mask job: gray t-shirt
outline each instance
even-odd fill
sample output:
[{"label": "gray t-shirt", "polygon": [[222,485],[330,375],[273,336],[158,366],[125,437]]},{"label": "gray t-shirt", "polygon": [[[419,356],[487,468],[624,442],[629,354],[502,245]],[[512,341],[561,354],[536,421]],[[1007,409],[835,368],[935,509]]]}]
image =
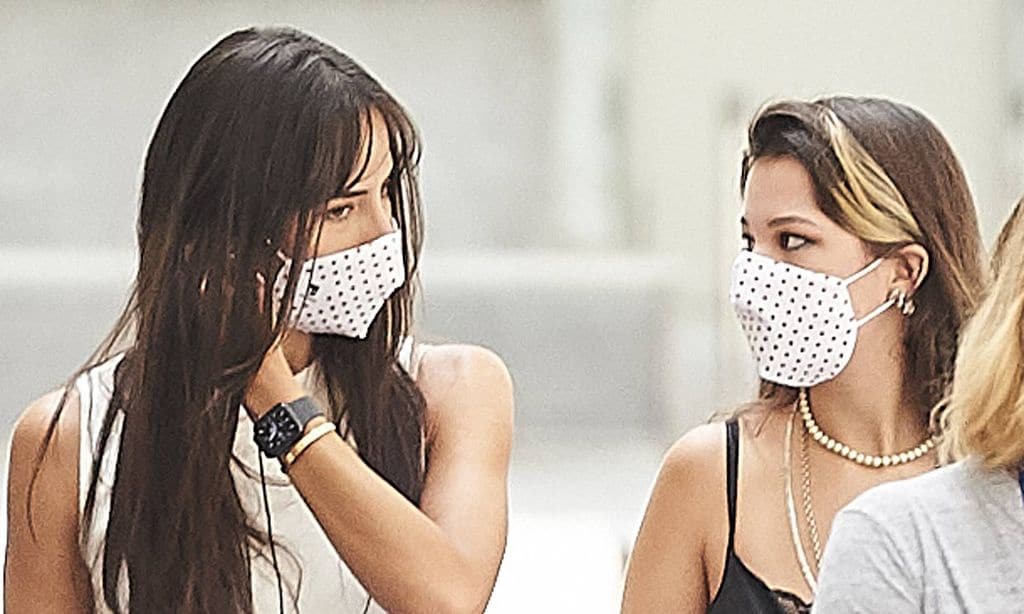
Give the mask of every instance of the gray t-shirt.
[{"label": "gray t-shirt", "polygon": [[824,557],[813,612],[821,614],[864,613],[1024,613],[1024,500],[1015,473],[986,471],[971,459],[910,479],[888,483],[865,492],[840,512],[835,522]]}]

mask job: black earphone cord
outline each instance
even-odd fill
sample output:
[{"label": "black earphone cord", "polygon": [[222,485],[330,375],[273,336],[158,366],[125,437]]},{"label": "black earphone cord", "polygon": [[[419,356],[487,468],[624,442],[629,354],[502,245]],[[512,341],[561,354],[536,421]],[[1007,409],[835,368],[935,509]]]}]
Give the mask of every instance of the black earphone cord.
[{"label": "black earphone cord", "polygon": [[283,585],[281,573],[279,568],[272,528],[270,505],[264,469],[263,456],[261,453],[257,452],[259,463],[262,493],[264,504],[266,517],[268,538],[272,561],[276,576],[279,598],[279,609],[281,614],[284,614],[284,598]]},{"label": "black earphone cord", "polygon": [[[257,452],[259,463],[262,494],[264,503],[267,525],[267,530],[272,562],[275,572],[277,583],[279,598],[279,609],[281,614],[284,614],[284,600],[283,583],[281,574],[278,563],[272,529],[271,513],[268,492],[267,488],[262,454]],[[372,598],[368,594],[366,603],[362,614],[368,614]]]}]

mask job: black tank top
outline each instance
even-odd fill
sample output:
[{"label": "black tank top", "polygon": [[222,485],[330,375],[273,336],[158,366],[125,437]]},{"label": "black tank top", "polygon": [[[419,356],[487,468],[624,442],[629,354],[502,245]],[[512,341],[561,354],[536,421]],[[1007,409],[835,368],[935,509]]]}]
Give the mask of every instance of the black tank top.
[{"label": "black tank top", "polygon": [[805,603],[797,596],[786,591],[771,589],[742,562],[734,551],[734,539],[736,524],[737,494],[739,447],[739,424],[735,418],[726,423],[726,442],[727,496],[729,531],[724,573],[719,591],[707,609],[707,614],[806,614],[810,612],[810,605]]}]

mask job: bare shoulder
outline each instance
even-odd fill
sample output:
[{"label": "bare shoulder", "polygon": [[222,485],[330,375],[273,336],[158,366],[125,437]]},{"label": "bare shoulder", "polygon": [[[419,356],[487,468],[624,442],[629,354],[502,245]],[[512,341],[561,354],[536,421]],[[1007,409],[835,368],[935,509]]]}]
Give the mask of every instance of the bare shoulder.
[{"label": "bare shoulder", "polygon": [[[707,536],[714,533],[715,527],[720,523],[725,504],[725,429],[723,423],[710,423],[696,427],[688,432],[674,443],[664,456],[651,500],[669,512],[663,517],[674,518],[673,524],[684,522],[704,542]],[[723,501],[721,506],[708,504],[719,500]]]},{"label": "bare shoulder", "polygon": [[455,344],[419,346],[420,360],[417,382],[427,402],[427,418],[432,428],[442,428],[453,425],[467,425],[482,422],[510,431],[513,417],[513,385],[511,376],[503,360],[493,351],[479,346]]},{"label": "bare shoulder", "polygon": [[419,383],[425,394],[429,391],[433,394],[449,394],[467,386],[503,389],[511,389],[512,385],[510,374],[503,360],[493,351],[480,346],[455,344],[423,345],[419,347],[421,358],[419,370]]},{"label": "bare shoulder", "polygon": [[56,390],[45,395],[33,402],[24,410],[15,423],[11,441],[11,455],[12,465],[30,456],[34,459],[43,444],[59,409],[60,413],[58,421],[53,427],[54,431],[51,443],[59,458],[68,456],[77,458],[78,437],[79,403],[77,394],[73,389],[64,400],[64,390]]},{"label": "bare shoulder", "polygon": [[725,428],[723,423],[709,423],[694,428],[677,440],[667,452],[662,463],[661,475],[664,479],[681,484],[694,483],[706,486],[707,482],[724,475],[725,443]]},{"label": "bare shoulder", "polygon": [[[20,521],[27,521],[29,489],[34,488],[32,513],[33,519],[50,525],[77,521],[77,489],[79,400],[73,391],[64,399],[63,391],[54,391],[31,403],[17,419],[10,443],[9,486],[9,521],[12,526],[21,526]],[[52,428],[52,435],[48,443],[47,437]]]},{"label": "bare shoulder", "polygon": [[724,541],[719,544],[727,534],[728,521],[726,511],[726,428],[723,422],[713,422],[696,427],[679,439],[665,455],[658,479],[658,487],[669,494],[679,517],[692,525],[704,547],[705,556],[711,552],[711,560],[704,560],[709,569],[718,569],[717,553],[724,550]]},{"label": "bare shoulder", "polygon": [[712,577],[721,567],[724,554],[722,535],[726,532],[724,484],[725,446],[725,427],[720,422],[697,426],[678,439],[666,453],[649,500],[628,568],[622,611],[628,614],[654,611],[703,612],[711,601],[712,587],[718,584],[718,577]]},{"label": "bare shoulder", "polygon": [[90,600],[88,572],[79,552],[78,470],[79,400],[73,390],[65,397],[62,391],[51,392],[29,405],[17,420],[11,440],[10,451],[4,604],[6,611],[33,612],[69,612],[92,611],[86,607]]}]

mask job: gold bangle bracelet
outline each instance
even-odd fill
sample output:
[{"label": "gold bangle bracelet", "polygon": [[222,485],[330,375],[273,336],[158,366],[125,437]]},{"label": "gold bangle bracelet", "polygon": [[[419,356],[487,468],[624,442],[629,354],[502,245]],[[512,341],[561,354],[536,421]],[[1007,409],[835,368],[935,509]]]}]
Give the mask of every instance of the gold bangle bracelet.
[{"label": "gold bangle bracelet", "polygon": [[282,457],[281,461],[284,471],[287,472],[290,467],[307,448],[315,442],[327,434],[336,430],[335,424],[329,421],[321,424],[314,428],[297,441],[295,445]]}]

